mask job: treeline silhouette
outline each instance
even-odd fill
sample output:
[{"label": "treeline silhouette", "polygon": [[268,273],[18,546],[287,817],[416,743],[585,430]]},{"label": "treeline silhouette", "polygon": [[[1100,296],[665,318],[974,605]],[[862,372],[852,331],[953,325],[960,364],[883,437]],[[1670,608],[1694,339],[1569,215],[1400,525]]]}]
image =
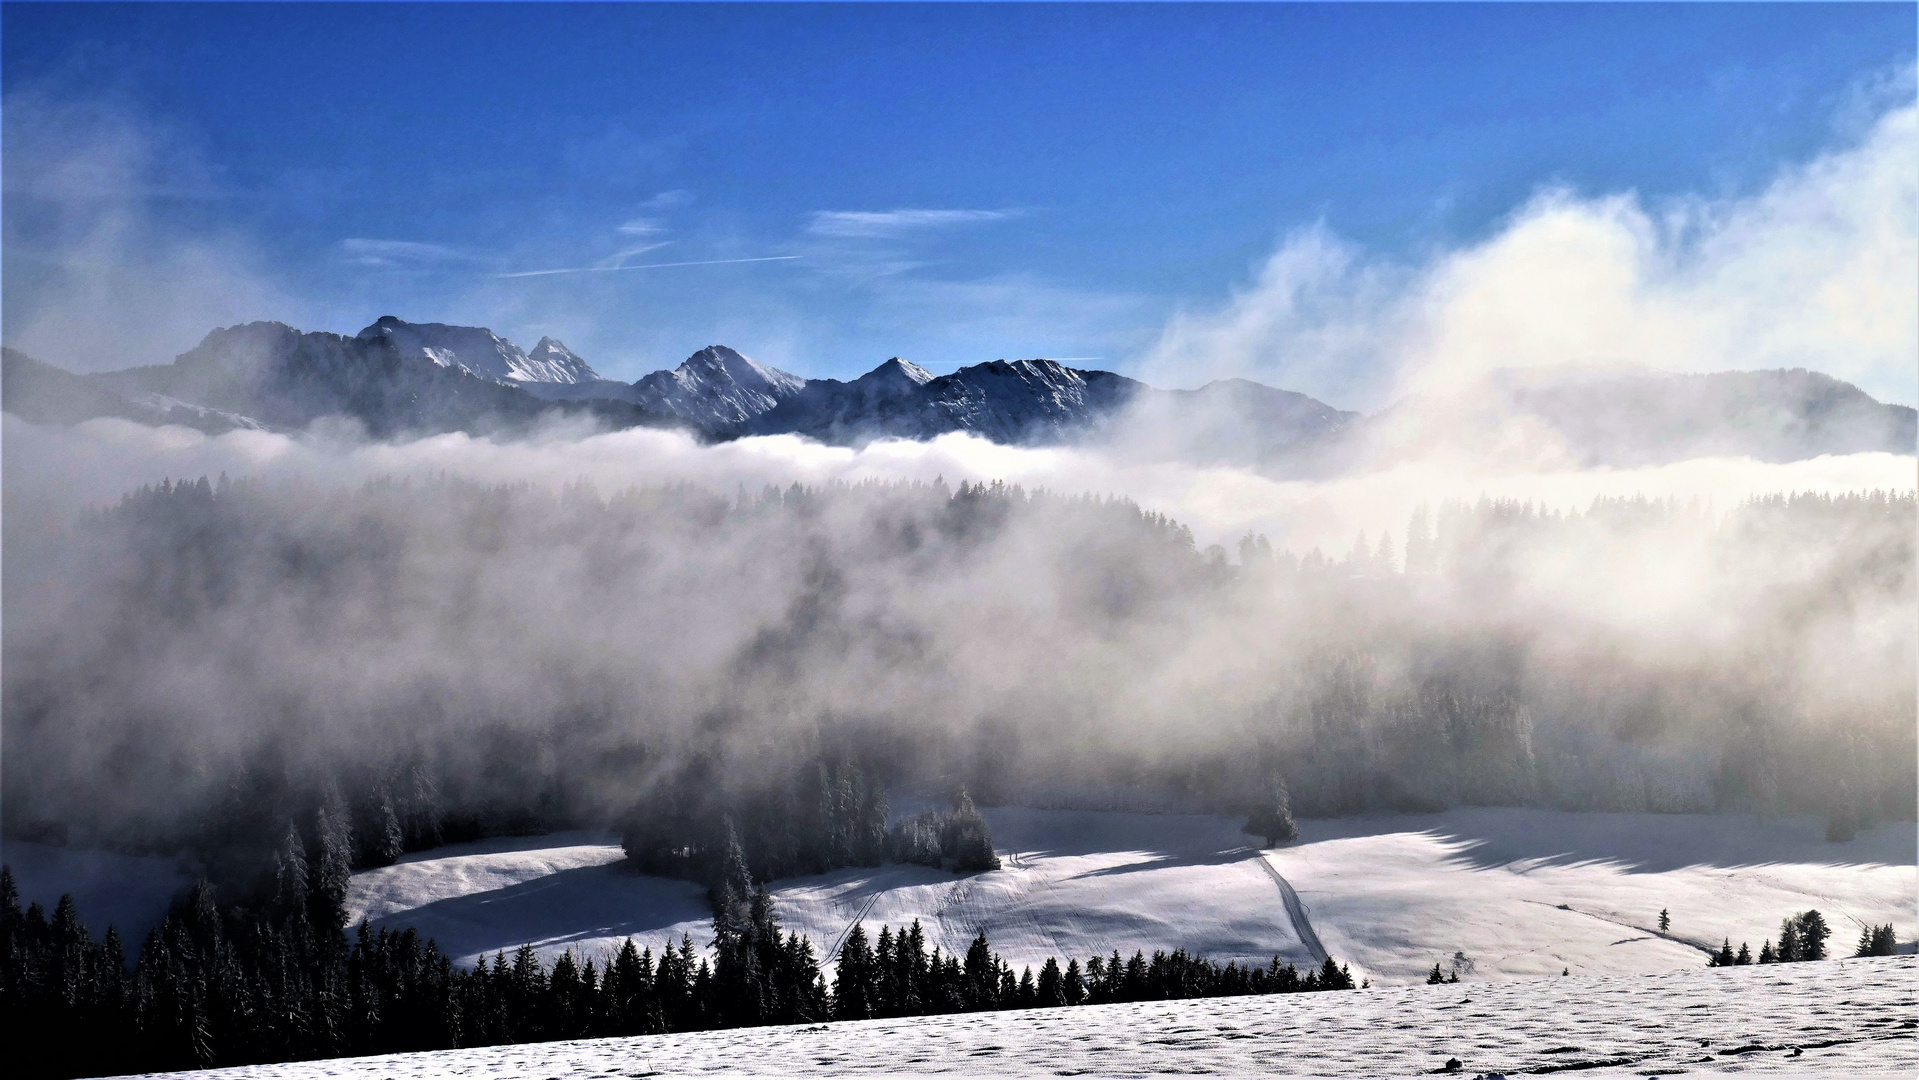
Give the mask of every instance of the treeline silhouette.
[{"label": "treeline silhouette", "polygon": [[[1766,940],[1755,958],[1747,942],[1742,942],[1737,951],[1732,948],[1729,938],[1724,939],[1720,950],[1708,958],[1708,967],[1721,967],[1825,960],[1829,956],[1826,943],[1831,935],[1831,929],[1817,909],[1791,915],[1783,920],[1777,947],[1770,938]],[[1863,925],[1853,956],[1860,957],[1896,955],[1897,941],[1892,923]]]},{"label": "treeline silhouette", "polygon": [[1331,960],[1303,973],[1275,958],[1264,968],[1221,963],[1180,951],[1046,962],[1018,973],[979,934],[963,957],[928,948],[920,924],[882,929],[874,946],[859,925],[847,934],[831,986],[809,938],[781,930],[763,886],[753,884],[735,846],[713,894],[715,940],[708,958],[686,937],[655,952],[628,939],[615,954],[597,959],[565,953],[547,965],[527,945],[462,968],[413,930],[372,929],[363,921],[350,935],[337,923],[341,909],[329,886],[311,878],[305,898],[283,894],[261,909],[220,906],[203,880],[151,932],[129,968],[117,930],[94,942],[68,894],[49,917],[36,902],[23,911],[10,868],[0,867],[0,1027],[12,1077],[66,1077],[184,1069],[541,1041],[865,1018],[1197,997],[1352,989],[1349,971]]},{"label": "treeline silhouette", "polygon": [[721,872],[723,859],[736,854],[759,881],[818,873],[851,866],[873,866],[894,862],[938,867],[962,873],[999,869],[990,828],[963,788],[948,811],[927,810],[893,821],[885,784],[868,776],[857,761],[807,763],[788,782],[733,794],[714,784],[709,763],[697,758],[692,765],[670,780],[654,784],[635,801],[622,823],[622,846],[630,862],[642,872],[712,883]]}]

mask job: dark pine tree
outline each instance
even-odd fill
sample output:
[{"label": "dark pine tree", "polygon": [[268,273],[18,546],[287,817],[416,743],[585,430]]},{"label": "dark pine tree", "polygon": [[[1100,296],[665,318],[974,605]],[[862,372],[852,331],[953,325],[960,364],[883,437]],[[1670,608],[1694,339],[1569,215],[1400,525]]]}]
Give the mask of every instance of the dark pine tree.
[{"label": "dark pine tree", "polygon": [[405,851],[405,833],[391,796],[382,788],[376,809],[367,857],[368,864],[374,866],[385,866],[394,864]]},{"label": "dark pine tree", "polygon": [[833,1014],[835,1019],[846,1020],[866,1019],[873,1016],[876,996],[875,959],[862,925],[856,923],[841,946],[833,993]]},{"label": "dark pine tree", "polygon": [[1063,978],[1063,992],[1066,1005],[1075,1006],[1085,1003],[1087,996],[1087,989],[1084,977],[1078,959],[1069,959]]},{"label": "dark pine tree", "polygon": [[1043,965],[1037,981],[1037,1000],[1035,1004],[1040,1007],[1052,1007],[1065,1006],[1069,1003],[1065,994],[1064,977],[1056,959],[1049,956]]},{"label": "dark pine tree", "polygon": [[1828,956],[1826,943],[1831,934],[1830,928],[1818,910],[1809,910],[1794,917],[1798,940],[1798,954],[1796,958],[1803,961],[1825,960]]},{"label": "dark pine tree", "polygon": [[1796,916],[1790,916],[1782,922],[1781,937],[1775,956],[1777,961],[1783,963],[1797,962],[1802,959],[1799,935],[1798,920]]},{"label": "dark pine tree", "polygon": [[965,986],[963,993],[965,1008],[971,1011],[995,1010],[1000,1004],[1000,981],[997,958],[992,954],[985,936],[982,932],[976,935],[967,952],[964,963]]},{"label": "dark pine tree", "polygon": [[352,855],[351,833],[346,823],[345,811],[335,798],[333,808],[323,805],[316,813],[315,825],[318,850],[309,865],[309,919],[324,947],[344,947],[343,930],[347,923],[346,902],[351,873]]}]

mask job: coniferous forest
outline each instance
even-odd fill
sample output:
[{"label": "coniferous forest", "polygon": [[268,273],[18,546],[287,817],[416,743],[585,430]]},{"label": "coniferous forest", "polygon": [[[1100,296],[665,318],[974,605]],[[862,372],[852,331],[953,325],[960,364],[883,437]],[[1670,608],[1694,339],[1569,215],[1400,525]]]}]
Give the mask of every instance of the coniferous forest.
[{"label": "coniferous forest", "polygon": [[720,494],[689,485],[624,491],[392,481],[351,488],[218,480],[152,486],[72,521],[6,521],[4,816],[12,836],[193,857],[227,900],[260,893],[293,824],[313,846],[316,814],[353,836],[352,865],[376,865],[444,842],[581,827],[621,830],[636,865],[705,881],[728,819],[761,878],[892,859],[978,869],[992,858],[979,826],[950,808],[962,790],[976,803],[1273,815],[1277,786],[1300,817],[1506,804],[1579,810],[1748,811],[1820,814],[1837,843],[1875,820],[1910,817],[1915,806],[1913,496],[1785,496],[1726,507],[1605,499],[1575,513],[1497,501],[1419,509],[1400,538],[1362,536],[1345,554],[1294,553],[1261,537],[1200,549],[1186,527],[1123,500],[1026,492],[1008,485],[862,484]]},{"label": "coniferous forest", "polygon": [[654,951],[628,940],[615,955],[594,958],[564,954],[547,966],[526,945],[463,969],[411,930],[342,928],[344,887],[321,871],[302,876],[291,866],[271,902],[254,909],[221,905],[201,881],[142,943],[131,965],[115,929],[95,941],[68,896],[48,916],[36,902],[23,912],[10,870],[0,869],[0,1035],[9,1047],[42,1046],[54,1052],[10,1057],[10,1077],[72,1077],[715,1028],[1194,997],[1352,989],[1348,970],[1330,960],[1305,974],[1275,959],[1264,968],[1219,963],[1180,952],[1047,961],[1015,973],[980,934],[963,957],[928,950],[920,925],[881,929],[875,941],[858,925],[846,936],[830,986],[811,940],[780,930],[763,885],[754,884],[736,844],[724,862],[713,896],[715,941],[708,957],[687,938]]}]

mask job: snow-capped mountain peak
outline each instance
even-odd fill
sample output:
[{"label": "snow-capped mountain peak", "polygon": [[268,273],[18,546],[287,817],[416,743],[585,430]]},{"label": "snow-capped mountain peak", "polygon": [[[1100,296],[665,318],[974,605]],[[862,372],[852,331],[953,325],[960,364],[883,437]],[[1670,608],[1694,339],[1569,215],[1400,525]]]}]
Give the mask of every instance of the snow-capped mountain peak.
[{"label": "snow-capped mountain peak", "polygon": [[542,337],[535,347],[527,353],[529,365],[537,372],[546,373],[553,377],[524,378],[520,381],[547,381],[569,383],[585,383],[597,381],[600,377],[589,364],[560,341],[551,337]]},{"label": "snow-capped mountain peak", "polygon": [[764,391],[777,397],[796,392],[807,382],[804,378],[757,362],[724,345],[711,345],[695,353],[676,370],[684,376],[729,381],[742,387]]},{"label": "snow-capped mountain peak", "polygon": [[598,377],[584,361],[556,341],[544,338],[533,356],[487,328],[431,323],[412,324],[393,316],[383,316],[356,336],[363,341],[386,340],[404,357],[423,357],[442,367],[463,370],[475,376],[505,383],[556,383],[567,384],[595,381]]},{"label": "snow-capped mountain peak", "polygon": [[634,400],[643,405],[676,414],[716,428],[738,424],[768,411],[783,400],[797,395],[807,385],[804,378],[757,362],[723,345],[713,345],[698,351],[671,371],[657,371],[642,378],[635,386]]},{"label": "snow-capped mountain peak", "polygon": [[904,384],[916,387],[922,386],[936,378],[933,374],[919,366],[895,356],[854,381],[858,384]]}]

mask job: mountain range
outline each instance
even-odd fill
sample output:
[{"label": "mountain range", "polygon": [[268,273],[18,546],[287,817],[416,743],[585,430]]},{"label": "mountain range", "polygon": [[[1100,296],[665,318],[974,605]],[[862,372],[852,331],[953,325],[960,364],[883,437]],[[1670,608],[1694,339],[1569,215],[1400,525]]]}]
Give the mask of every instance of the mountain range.
[{"label": "mountain range", "polygon": [[1244,379],[1217,380],[1194,390],[1163,390],[1113,372],[1079,369],[1046,359],[993,360],[939,376],[896,356],[854,380],[808,379],[753,360],[724,345],[708,345],[677,366],[628,383],[606,379],[561,342],[546,336],[529,352],[485,328],[409,322],[387,315],[351,337],[263,321],[218,329],[170,363],[81,376],[6,349],[4,409],[37,423],[71,423],[99,416],[188,426],[212,433],[241,428],[298,429],[324,417],[349,417],[377,437],[457,431],[487,433],[521,431],[556,413],[607,427],[675,427],[709,440],[784,433],[849,446],[886,438],[922,440],[960,431],[1010,445],[1096,445],[1142,458],[1250,465],[1281,474],[1320,475],[1378,466],[1448,446],[1484,452],[1522,446],[1543,460],[1578,466],[1631,466],[1709,455],[1739,455],[1774,461],[1874,450],[1912,455],[1918,426],[1913,408],[1880,403],[1850,384],[1804,369],[1683,375],[1633,368],[1563,368],[1502,371],[1407,399],[1369,416]]}]

